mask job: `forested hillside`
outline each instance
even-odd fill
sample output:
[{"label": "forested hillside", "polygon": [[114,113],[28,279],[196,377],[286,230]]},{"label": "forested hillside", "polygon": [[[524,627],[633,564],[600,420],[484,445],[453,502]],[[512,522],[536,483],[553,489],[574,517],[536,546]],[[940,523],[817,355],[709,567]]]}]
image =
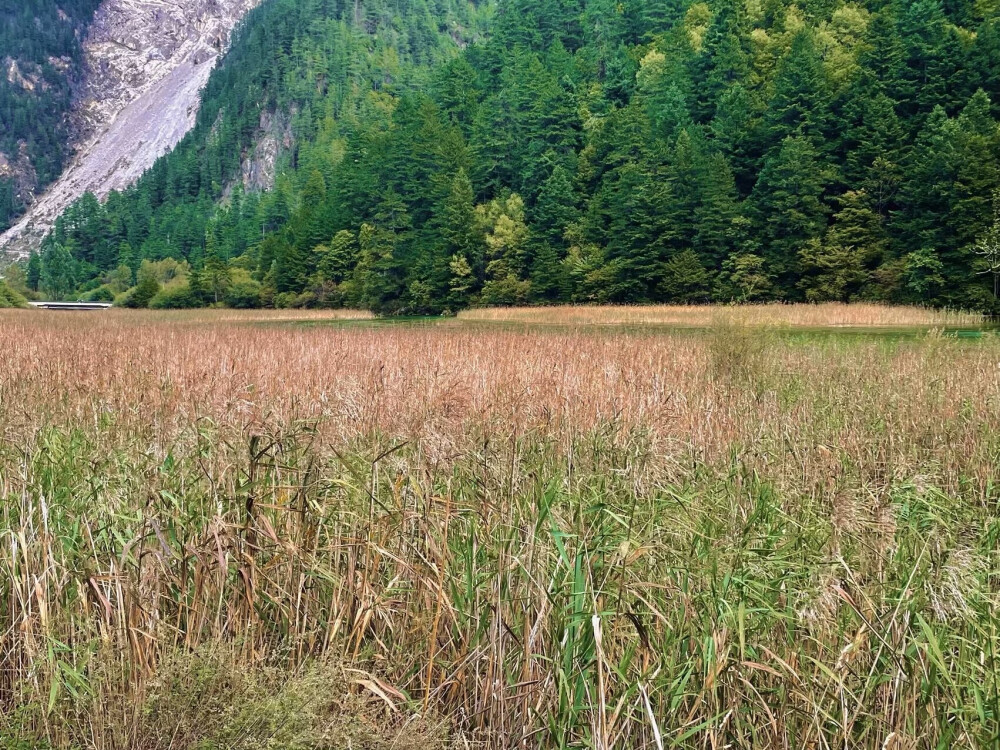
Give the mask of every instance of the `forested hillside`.
[{"label": "forested hillside", "polygon": [[60,172],[68,155],[66,151],[68,136],[66,117],[71,103],[71,84],[82,58],[81,38],[101,0],[94,0],[0,0],[0,231],[23,209],[23,191],[50,183]]},{"label": "forested hillside", "polygon": [[[269,0],[250,17],[225,62],[211,79],[195,131],[135,186],[102,205],[88,196],[66,214],[26,273],[27,286],[49,296],[87,295],[134,305],[363,306],[384,313],[434,313],[475,305],[579,301],[882,300],[996,310],[995,271],[1000,273],[1000,4],[995,0],[903,1],[781,0],[500,0],[495,8],[452,0],[413,0],[403,3],[332,0]],[[291,134],[273,190],[243,190],[240,178],[266,112],[289,118]]]}]

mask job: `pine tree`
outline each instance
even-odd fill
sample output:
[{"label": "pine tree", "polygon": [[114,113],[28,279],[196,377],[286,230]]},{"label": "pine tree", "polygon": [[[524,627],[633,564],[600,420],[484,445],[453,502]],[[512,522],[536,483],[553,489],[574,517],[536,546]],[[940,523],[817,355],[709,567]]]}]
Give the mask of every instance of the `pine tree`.
[{"label": "pine tree", "polygon": [[749,70],[749,58],[746,48],[746,37],[747,31],[741,3],[737,0],[719,0],[711,23],[703,41],[700,54],[692,60],[692,83],[698,97],[693,109],[697,120],[703,122],[712,118],[720,98],[729,87],[745,79]]},{"label": "pine tree", "polygon": [[546,303],[554,303],[566,300],[569,292],[567,279],[562,266],[562,260],[553,246],[549,244],[544,244],[539,246],[532,261],[530,272],[530,286],[534,301]]},{"label": "pine tree", "polygon": [[855,297],[869,278],[862,261],[861,253],[856,249],[836,244],[825,244],[818,239],[812,239],[807,242],[799,252],[799,264],[803,274],[797,286],[803,291],[805,299],[810,302],[834,301],[847,302]]},{"label": "pine tree", "polygon": [[208,299],[217,304],[221,302],[232,283],[232,273],[227,263],[214,248],[209,248],[205,257],[204,267],[200,275]]},{"label": "pine tree", "polygon": [[687,249],[675,255],[664,264],[663,277],[659,289],[660,294],[666,301],[686,304],[703,303],[708,301],[711,278],[709,273],[693,250]]},{"label": "pine tree", "polygon": [[964,56],[960,44],[949,28],[939,0],[916,0],[907,4],[900,18],[900,30],[905,52],[904,78],[911,98],[903,103],[904,111],[911,115],[927,114],[936,106],[943,106],[946,111],[955,107],[964,93],[961,69]]},{"label": "pine tree", "polygon": [[396,312],[399,308],[399,301],[403,287],[403,274],[395,256],[396,252],[396,236],[394,232],[367,223],[362,225],[359,234],[359,261],[354,270],[354,295],[351,301],[358,306],[382,314]]},{"label": "pine tree", "polygon": [[627,165],[618,171],[617,179],[610,187],[602,201],[610,216],[607,233],[607,256],[614,282],[608,293],[611,300],[618,302],[648,302],[659,298],[659,288],[664,272],[664,265],[670,254],[669,249],[676,236],[676,230],[670,221],[673,198],[669,182],[660,175],[639,165]]},{"label": "pine tree", "polygon": [[434,97],[442,109],[461,129],[466,138],[470,137],[479,111],[482,94],[477,72],[466,57],[459,57],[442,67],[435,78]]},{"label": "pine tree", "polygon": [[873,15],[867,29],[858,56],[859,72],[857,78],[865,84],[863,91],[865,97],[882,94],[895,102],[908,101],[913,93],[910,85],[905,79],[906,55],[894,12],[895,6],[890,3]]},{"label": "pine tree", "polygon": [[751,92],[740,83],[735,83],[721,96],[713,119],[710,125],[710,131],[730,164],[741,195],[748,195],[756,181],[761,155],[765,146],[764,135],[766,131],[761,114],[762,109]]},{"label": "pine tree", "polygon": [[78,269],[77,262],[68,248],[60,243],[53,243],[42,252],[40,263],[39,290],[54,300],[62,300],[67,298],[75,291],[78,284]]},{"label": "pine tree", "polygon": [[297,242],[291,241],[286,237],[279,240],[274,258],[276,266],[275,281],[277,291],[283,293],[299,292],[303,289],[310,270],[310,253],[301,247]]},{"label": "pine tree", "polygon": [[691,117],[686,98],[677,83],[668,73],[666,56],[653,49],[642,59],[638,76],[638,88],[645,102],[647,111],[655,132],[662,138],[668,141],[673,141],[681,129],[688,127],[691,123]]},{"label": "pine tree", "polygon": [[189,296],[193,305],[198,306],[202,306],[210,300],[208,286],[206,283],[206,274],[202,269],[194,267],[189,271],[188,284]]},{"label": "pine tree", "polygon": [[881,158],[893,164],[898,164],[901,158],[901,151],[905,143],[905,131],[895,111],[895,102],[883,93],[878,93],[871,97],[862,94],[863,87],[859,86],[856,97],[852,98],[851,120],[845,129],[844,146],[846,153],[843,175],[847,184],[858,186],[867,178],[877,159]]},{"label": "pine tree", "polygon": [[979,83],[980,87],[985,91],[992,101],[992,113],[995,118],[1000,118],[1000,18],[994,17],[986,20],[980,25],[976,33],[974,46],[969,55],[969,69],[978,72],[981,77]]},{"label": "pine tree", "polygon": [[531,213],[534,229],[533,234],[538,241],[553,250],[555,255],[559,255],[566,247],[565,236],[568,227],[579,218],[576,193],[568,171],[561,165],[556,165],[540,190],[536,204]]},{"label": "pine tree", "polygon": [[457,256],[464,258],[479,278],[484,271],[484,244],[482,235],[478,228],[474,202],[475,198],[472,184],[465,170],[461,168],[453,177],[449,194],[440,207],[436,221],[441,237],[444,242],[444,253],[449,258]]},{"label": "pine tree", "polygon": [[722,261],[737,249],[735,222],[740,213],[735,182],[726,158],[720,153],[715,152],[701,158],[703,163],[699,170],[700,176],[700,188],[699,203],[694,214],[694,232],[692,243],[700,262],[711,268],[718,269]]},{"label": "pine tree", "polygon": [[357,261],[358,248],[356,235],[348,230],[341,230],[336,234],[328,245],[319,246],[316,250],[319,257],[316,263],[317,270],[324,280],[340,283],[347,277]]},{"label": "pine tree", "polygon": [[326,182],[321,172],[315,168],[311,170],[301,195],[301,207],[293,222],[293,232],[297,248],[305,254],[317,245],[327,240],[332,233],[328,219]]},{"label": "pine tree", "polygon": [[970,99],[957,119],[956,164],[954,199],[949,211],[948,222],[956,244],[963,246],[971,245],[982,228],[988,225],[992,215],[992,193],[1000,184],[1000,129],[991,114],[991,101],[981,88]]},{"label": "pine tree", "polygon": [[27,268],[27,285],[30,291],[38,292],[42,271],[41,258],[37,252],[32,252],[29,257]]},{"label": "pine tree", "polygon": [[808,138],[815,149],[822,150],[828,148],[826,136],[831,127],[830,90],[823,67],[823,62],[811,31],[807,29],[799,32],[793,39],[790,50],[782,59],[779,65],[774,86],[774,93],[768,105],[765,125],[769,147],[778,147],[786,136],[795,135]]},{"label": "pine tree", "polygon": [[529,262],[528,258],[530,234],[525,218],[525,209],[523,199],[514,193],[477,207],[476,212],[477,222],[480,228],[484,232],[487,251],[486,275],[489,281],[506,283],[510,279],[519,280],[523,278]]},{"label": "pine tree", "polygon": [[776,277],[783,288],[793,289],[798,271],[798,255],[808,242],[820,238],[826,226],[827,208],[822,200],[828,179],[815,148],[807,138],[800,136],[789,136],[782,143],[779,151],[767,160],[750,200],[758,234],[762,238],[763,255],[770,270]]},{"label": "pine tree", "polygon": [[825,236],[825,245],[833,247],[839,247],[856,253],[862,265],[868,269],[873,269],[886,260],[889,252],[889,239],[883,218],[875,209],[870,198],[865,191],[849,191],[837,199],[839,207]]},{"label": "pine tree", "polygon": [[774,295],[774,286],[772,277],[768,270],[766,260],[755,253],[738,253],[727,258],[717,279],[714,294],[717,301],[724,302],[737,302],[741,303],[768,300]]},{"label": "pine tree", "polygon": [[943,221],[950,211],[954,201],[954,189],[957,171],[956,146],[959,136],[956,125],[942,107],[936,107],[929,116],[915,143],[907,161],[898,199],[901,209],[893,225],[899,233],[901,247],[922,249],[946,246],[948,239],[947,227]]}]

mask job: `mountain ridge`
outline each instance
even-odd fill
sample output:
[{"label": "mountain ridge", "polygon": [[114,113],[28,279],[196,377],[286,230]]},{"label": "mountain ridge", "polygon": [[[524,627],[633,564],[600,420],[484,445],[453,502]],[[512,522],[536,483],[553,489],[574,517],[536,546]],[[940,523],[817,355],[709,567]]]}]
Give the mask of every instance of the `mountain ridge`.
[{"label": "mountain ridge", "polygon": [[58,179],[33,200],[23,215],[0,238],[0,249],[20,258],[37,248],[59,214],[88,191],[103,199],[113,190],[122,190],[134,182],[161,156],[169,152],[194,125],[200,94],[219,56],[226,50],[232,28],[260,0],[104,0],[92,20],[84,45],[84,74],[78,88],[71,117],[76,140],[75,154]]}]

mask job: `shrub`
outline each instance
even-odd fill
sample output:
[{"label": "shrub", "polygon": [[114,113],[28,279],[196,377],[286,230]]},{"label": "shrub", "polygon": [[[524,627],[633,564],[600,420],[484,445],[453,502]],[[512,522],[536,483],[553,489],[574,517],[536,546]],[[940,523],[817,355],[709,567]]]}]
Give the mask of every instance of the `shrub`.
[{"label": "shrub", "polygon": [[306,290],[296,296],[290,306],[297,309],[313,309],[319,307],[319,299],[315,293],[310,290]]},{"label": "shrub", "polygon": [[235,282],[226,293],[224,301],[227,306],[238,309],[245,309],[258,308],[262,306],[262,287],[260,283],[251,279],[246,279]]},{"label": "shrub", "polygon": [[139,283],[134,287],[115,299],[115,305],[130,308],[144,308],[148,307],[150,302],[160,291],[161,287],[158,281],[152,275],[146,274],[141,274]]},{"label": "shrub", "polygon": [[25,307],[27,303],[26,299],[20,294],[14,290],[2,280],[0,280],[0,308],[14,308]]},{"label": "shrub", "polygon": [[479,303],[484,306],[512,306],[525,304],[531,293],[531,282],[520,280],[512,274],[508,274],[507,276],[487,282],[484,286],[481,293]]},{"label": "shrub", "polygon": [[193,308],[203,306],[193,293],[189,284],[183,283],[162,288],[149,302],[149,308],[154,309],[182,309]]},{"label": "shrub", "polygon": [[285,309],[292,308],[298,296],[294,293],[290,292],[280,292],[273,295],[273,304],[276,309]]},{"label": "shrub", "polygon": [[157,261],[143,260],[137,275],[141,278],[144,275],[150,275],[160,283],[166,285],[177,279],[183,280],[187,278],[190,272],[190,265],[184,260],[179,261],[173,258],[167,258]]},{"label": "shrub", "polygon": [[102,285],[82,295],[81,299],[86,302],[114,302],[115,298],[115,295],[111,288],[106,285]]}]

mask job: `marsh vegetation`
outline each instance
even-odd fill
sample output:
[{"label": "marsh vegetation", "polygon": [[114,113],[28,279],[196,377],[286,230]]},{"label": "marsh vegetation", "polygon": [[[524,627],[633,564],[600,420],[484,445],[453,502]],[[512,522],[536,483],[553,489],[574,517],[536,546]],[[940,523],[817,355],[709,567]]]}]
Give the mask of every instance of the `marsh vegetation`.
[{"label": "marsh vegetation", "polygon": [[538,748],[918,748],[991,746],[998,732],[997,461],[1000,454],[1000,341],[990,336],[971,342],[931,332],[911,337],[779,336],[736,316],[702,333],[547,328],[251,325],[250,313],[138,314],[117,310],[92,316],[6,310],[0,314],[0,727],[2,748]]}]

